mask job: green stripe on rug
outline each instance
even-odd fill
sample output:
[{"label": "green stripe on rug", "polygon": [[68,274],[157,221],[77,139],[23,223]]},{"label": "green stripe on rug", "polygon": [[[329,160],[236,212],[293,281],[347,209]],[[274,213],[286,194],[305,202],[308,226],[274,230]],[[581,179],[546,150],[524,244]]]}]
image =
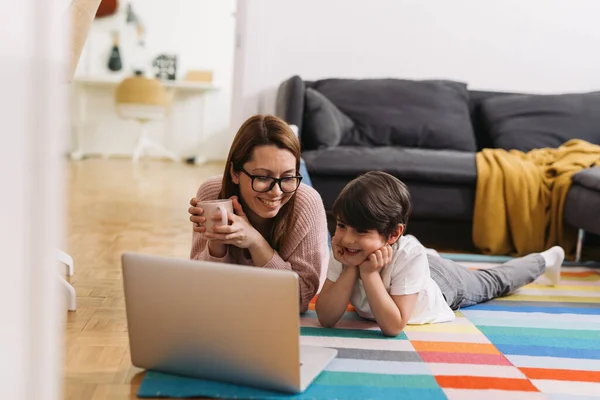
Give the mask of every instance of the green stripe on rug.
[{"label": "green stripe on rug", "polygon": [[560,338],[591,339],[598,339],[600,335],[598,331],[582,330],[553,329],[533,328],[505,327],[501,326],[477,325],[477,327],[484,335],[528,336],[537,337]]},{"label": "green stripe on rug", "polygon": [[410,388],[440,388],[434,376],[425,375],[397,375],[381,374],[363,373],[325,371],[315,380],[315,384],[341,386],[362,386],[385,387]]},{"label": "green stripe on rug", "polygon": [[347,329],[326,328],[306,327],[301,327],[300,335],[307,336],[334,337],[356,338],[365,339],[404,340],[409,340],[404,332],[395,337],[385,337],[380,330],[369,330]]}]

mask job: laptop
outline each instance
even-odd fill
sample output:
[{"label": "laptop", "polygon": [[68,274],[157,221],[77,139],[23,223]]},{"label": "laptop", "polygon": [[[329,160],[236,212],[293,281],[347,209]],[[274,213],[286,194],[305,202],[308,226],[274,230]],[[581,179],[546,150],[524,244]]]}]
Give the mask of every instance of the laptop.
[{"label": "laptop", "polygon": [[337,355],[336,349],[300,345],[300,329],[298,276],[294,272],[210,262],[178,259],[132,253],[123,253],[122,264],[126,311],[132,364],[139,368],[290,393],[302,393]]}]

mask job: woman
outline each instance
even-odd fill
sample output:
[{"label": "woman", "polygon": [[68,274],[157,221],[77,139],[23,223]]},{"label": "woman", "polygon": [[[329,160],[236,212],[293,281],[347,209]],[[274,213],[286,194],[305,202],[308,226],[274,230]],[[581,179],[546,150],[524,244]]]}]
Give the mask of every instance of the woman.
[{"label": "woman", "polygon": [[[309,303],[323,283],[329,254],[327,224],[322,199],[314,189],[301,183],[302,179],[299,175],[300,161],[300,144],[296,136],[285,122],[277,117],[257,115],[248,119],[237,132],[231,147],[223,176],[208,179],[198,188],[197,196],[190,201],[190,220],[194,223],[191,259],[222,262],[295,271],[299,276],[299,296],[300,312],[306,312]],[[220,215],[205,215],[197,203],[201,201],[232,198],[234,213],[228,215],[229,225],[215,226],[210,232],[203,226],[207,218],[221,219]]]}]

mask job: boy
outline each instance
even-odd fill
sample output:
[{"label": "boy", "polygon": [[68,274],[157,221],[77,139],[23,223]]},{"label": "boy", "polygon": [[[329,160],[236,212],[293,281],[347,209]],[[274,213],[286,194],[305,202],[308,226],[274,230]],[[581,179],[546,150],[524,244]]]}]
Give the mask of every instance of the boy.
[{"label": "boy", "polygon": [[539,254],[531,254],[490,269],[474,271],[427,251],[414,236],[404,235],[411,210],[411,198],[407,187],[398,179],[386,173],[377,171],[359,176],[344,188],[334,203],[333,210],[337,223],[326,281],[317,299],[316,310],[320,323],[325,327],[333,327],[341,318],[350,302],[362,318],[376,320],[385,336],[398,336],[407,324],[421,324],[446,322],[455,319],[454,310],[490,300],[508,294],[545,274],[556,285],[560,277],[560,268],[564,259],[564,251],[559,245]]}]

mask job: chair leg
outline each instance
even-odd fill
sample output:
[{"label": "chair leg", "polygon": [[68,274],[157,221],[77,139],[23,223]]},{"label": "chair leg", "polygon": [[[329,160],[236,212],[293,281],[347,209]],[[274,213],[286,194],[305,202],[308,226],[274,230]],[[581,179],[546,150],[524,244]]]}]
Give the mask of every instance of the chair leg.
[{"label": "chair leg", "polygon": [[585,238],[585,232],[583,229],[579,229],[578,232],[578,237],[577,241],[576,250],[575,262],[577,262],[577,263],[581,261],[581,257],[582,249]]},{"label": "chair leg", "polygon": [[145,123],[141,123],[140,131],[133,154],[132,159],[133,163],[137,163],[142,155],[146,152],[147,149],[153,149],[163,156],[173,161],[179,161],[180,159],[176,154],[168,150],[162,145],[151,140],[147,136],[147,128]]},{"label": "chair leg", "polygon": [[62,252],[63,251],[58,250],[58,259],[59,261],[67,266],[67,276],[73,276],[74,270],[74,262],[72,257],[66,253]]},{"label": "chair leg", "polygon": [[155,142],[148,139],[145,139],[145,143],[144,147],[149,148],[154,148],[154,149],[165,157],[173,161],[178,161],[179,157],[174,153],[168,150],[163,146]]},{"label": "chair leg", "polygon": [[146,140],[147,132],[146,124],[144,123],[140,123],[140,130],[133,153],[132,158],[133,163],[137,163],[142,155],[143,154]]},{"label": "chair leg", "polygon": [[68,297],[67,302],[68,300],[68,306],[67,307],[69,311],[76,311],[76,294],[75,290],[72,285],[68,282],[61,276],[59,276],[59,278],[61,282],[64,289],[66,290]]}]

